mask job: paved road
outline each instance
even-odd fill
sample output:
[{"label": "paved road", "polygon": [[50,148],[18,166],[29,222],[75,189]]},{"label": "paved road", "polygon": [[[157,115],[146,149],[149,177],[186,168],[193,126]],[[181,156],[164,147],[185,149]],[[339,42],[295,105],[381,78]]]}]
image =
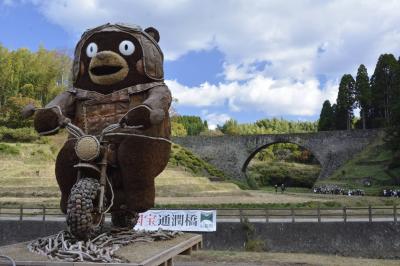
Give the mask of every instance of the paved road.
[{"label": "paved road", "polygon": [[[293,218],[289,217],[287,218],[271,218],[267,221],[273,223],[291,223]],[[38,215],[36,216],[24,216],[22,221],[42,221],[44,216]],[[378,218],[373,218],[371,222],[394,222],[394,217],[380,217]],[[296,218],[294,222],[308,222],[313,223],[318,222],[318,218]],[[45,219],[47,221],[65,221],[65,216],[46,216]],[[347,222],[369,222],[369,219],[365,217],[360,218],[354,217],[350,217],[352,218],[347,218]],[[343,218],[322,218],[320,222],[344,222]],[[9,220],[16,221],[20,220],[20,216],[11,216],[1,215],[0,220]],[[217,222],[240,222],[240,218],[222,218],[217,220]],[[252,222],[266,222],[266,218],[250,218],[249,221]],[[106,221],[109,222],[111,221],[111,217],[106,217]]]},{"label": "paved road", "polygon": [[211,261],[183,261],[175,260],[174,263],[175,266],[200,266],[211,265],[216,266],[214,265],[229,266],[312,266],[312,264],[302,263],[288,263],[272,261],[268,262],[235,262],[237,263],[232,262],[228,262],[218,261],[219,262]]}]

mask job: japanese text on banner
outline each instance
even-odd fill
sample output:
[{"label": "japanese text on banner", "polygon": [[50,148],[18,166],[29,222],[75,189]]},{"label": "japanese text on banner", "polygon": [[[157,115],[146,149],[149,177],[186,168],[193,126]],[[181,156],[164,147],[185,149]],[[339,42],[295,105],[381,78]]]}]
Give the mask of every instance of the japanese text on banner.
[{"label": "japanese text on banner", "polygon": [[134,229],[137,230],[157,230],[160,228],[165,230],[186,231],[203,231],[207,232],[216,231],[216,210],[209,211],[197,210],[151,210],[140,214],[138,221]]}]

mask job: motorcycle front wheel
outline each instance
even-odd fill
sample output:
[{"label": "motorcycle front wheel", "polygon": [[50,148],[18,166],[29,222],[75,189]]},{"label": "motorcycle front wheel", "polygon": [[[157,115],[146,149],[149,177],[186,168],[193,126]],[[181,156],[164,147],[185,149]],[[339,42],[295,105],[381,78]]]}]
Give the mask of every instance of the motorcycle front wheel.
[{"label": "motorcycle front wheel", "polygon": [[67,207],[67,223],[69,231],[77,238],[84,240],[89,239],[100,232],[104,221],[104,215],[99,214],[97,211],[98,197],[100,185],[98,179],[88,178],[81,178],[76,182],[72,188]]}]

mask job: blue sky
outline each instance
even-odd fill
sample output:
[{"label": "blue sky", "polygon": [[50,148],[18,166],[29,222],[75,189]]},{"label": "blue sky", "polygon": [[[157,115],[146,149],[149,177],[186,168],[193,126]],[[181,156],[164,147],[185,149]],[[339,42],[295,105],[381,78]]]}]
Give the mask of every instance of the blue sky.
[{"label": "blue sky", "polygon": [[397,58],[400,47],[400,18],[395,10],[400,10],[400,1],[306,1],[207,0],[201,1],[179,0],[173,1],[85,0],[64,0],[0,0],[0,43],[11,50],[26,47],[34,51],[41,45],[48,49],[72,51],[81,34],[85,29],[109,22],[125,22],[137,24],[143,27],[154,26],[160,31],[161,39],[160,43],[165,55],[165,79],[173,94],[178,100],[176,108],[180,114],[198,115],[207,120],[212,127],[232,117],[240,122],[253,122],[261,118],[280,117],[293,120],[314,120],[318,118],[322,102],[326,99],[335,101],[340,77],[346,73],[355,74],[360,63],[365,64],[371,75],[379,54],[392,52]]},{"label": "blue sky", "polygon": [[63,28],[48,21],[46,17],[39,13],[37,9],[30,2],[25,4],[19,4],[14,6],[0,5],[0,40],[2,45],[10,49],[17,49],[22,47],[36,50],[41,45],[48,49],[58,49],[73,48],[74,42],[71,37]]}]

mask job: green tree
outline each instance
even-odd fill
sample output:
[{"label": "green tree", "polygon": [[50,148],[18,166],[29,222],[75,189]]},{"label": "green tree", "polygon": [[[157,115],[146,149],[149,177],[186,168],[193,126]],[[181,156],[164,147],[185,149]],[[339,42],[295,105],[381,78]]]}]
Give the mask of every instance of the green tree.
[{"label": "green tree", "polygon": [[282,119],[272,118],[274,119],[265,119],[259,120],[255,122],[255,126],[256,126],[262,129],[264,134],[273,133],[288,133],[311,132],[316,132],[317,130],[317,122],[292,121],[290,121]]},{"label": "green tree", "polygon": [[172,121],[174,121],[183,125],[187,131],[187,135],[193,136],[194,135],[199,135],[201,132],[207,130],[205,122],[204,124],[201,118],[197,116],[176,116],[172,118]]},{"label": "green tree", "polygon": [[318,131],[326,131],[334,129],[334,115],[332,107],[329,100],[326,100],[323,104],[322,111],[321,109],[320,117],[318,123]]},{"label": "green tree", "polygon": [[6,101],[7,97],[9,94],[10,85],[12,78],[13,71],[12,68],[12,63],[9,51],[4,47],[0,45],[0,108]]},{"label": "green tree", "polygon": [[241,134],[240,131],[239,126],[237,121],[233,119],[228,119],[230,120],[226,121],[222,127],[218,126],[218,129],[225,134],[230,135],[237,135]]},{"label": "green tree", "polygon": [[355,94],[356,104],[360,109],[360,114],[362,122],[362,129],[366,129],[367,122],[366,124],[367,115],[368,116],[371,103],[371,89],[370,87],[368,73],[366,67],[362,64],[361,64],[358,69],[355,84]]},{"label": "green tree", "polygon": [[8,127],[15,128],[25,127],[32,126],[32,119],[22,119],[21,112],[22,108],[29,104],[32,104],[37,107],[41,106],[39,101],[28,97],[23,97],[22,95],[18,95],[9,98],[6,104],[0,109],[2,116],[0,121],[1,125],[4,125]]},{"label": "green tree", "polygon": [[204,129],[207,130],[208,130],[208,124],[207,120],[204,120],[203,125],[204,125]]},{"label": "green tree", "polygon": [[[394,105],[392,109],[392,113],[390,126],[386,129],[386,135],[385,140],[391,150],[398,153],[400,150],[400,101],[395,104]],[[397,160],[397,164],[399,163]]]},{"label": "green tree", "polygon": [[371,77],[370,83],[371,87],[371,117],[372,127],[382,127],[390,125],[392,109],[396,103],[396,97],[399,93],[399,63],[392,54],[384,54],[379,57],[374,73]]},{"label": "green tree", "polygon": [[354,94],[354,90],[355,82],[353,78],[350,74],[344,74],[340,82],[339,89],[336,103],[335,118],[335,125],[336,129],[341,130],[346,130],[344,129],[350,130],[352,125],[352,121],[354,116],[353,111],[355,100]]},{"label": "green tree", "polygon": [[71,59],[64,54],[56,51],[49,51],[41,47],[34,53],[29,50],[24,48],[13,51],[12,52],[0,45],[0,107],[6,103],[9,97],[13,97],[19,94],[40,100],[44,104],[47,102],[67,86],[70,85],[70,75]]},{"label": "green tree", "polygon": [[34,52],[24,48],[11,51],[0,45],[0,107],[2,111],[0,118],[3,124],[14,127],[23,123],[18,121],[19,115],[15,112],[14,107],[18,106],[16,99],[29,99],[39,101],[41,106],[45,104],[68,86],[71,85],[70,73],[71,63],[71,59],[63,53],[56,51],[49,51],[42,47],[39,47],[38,51]]},{"label": "green tree", "polygon": [[236,120],[232,119],[225,122],[223,126],[218,126],[218,129],[225,134],[232,135],[242,135],[265,134],[272,134],[289,133],[312,132],[317,132],[317,122],[291,121],[286,120],[282,119],[272,118],[274,119],[264,119],[257,121],[254,123],[249,123],[239,124]]},{"label": "green tree", "polygon": [[[391,94],[392,100],[391,113],[389,126],[386,130],[386,135],[385,140],[391,150],[395,152],[391,162],[388,167],[393,168],[399,167],[400,163],[399,158],[400,160],[400,95],[399,90],[394,90],[392,96]],[[398,80],[396,86],[399,86]],[[399,68],[400,70],[400,63]]]},{"label": "green tree", "polygon": [[172,136],[181,137],[187,136],[187,132],[186,129],[183,124],[173,121],[171,123],[171,134]]}]

